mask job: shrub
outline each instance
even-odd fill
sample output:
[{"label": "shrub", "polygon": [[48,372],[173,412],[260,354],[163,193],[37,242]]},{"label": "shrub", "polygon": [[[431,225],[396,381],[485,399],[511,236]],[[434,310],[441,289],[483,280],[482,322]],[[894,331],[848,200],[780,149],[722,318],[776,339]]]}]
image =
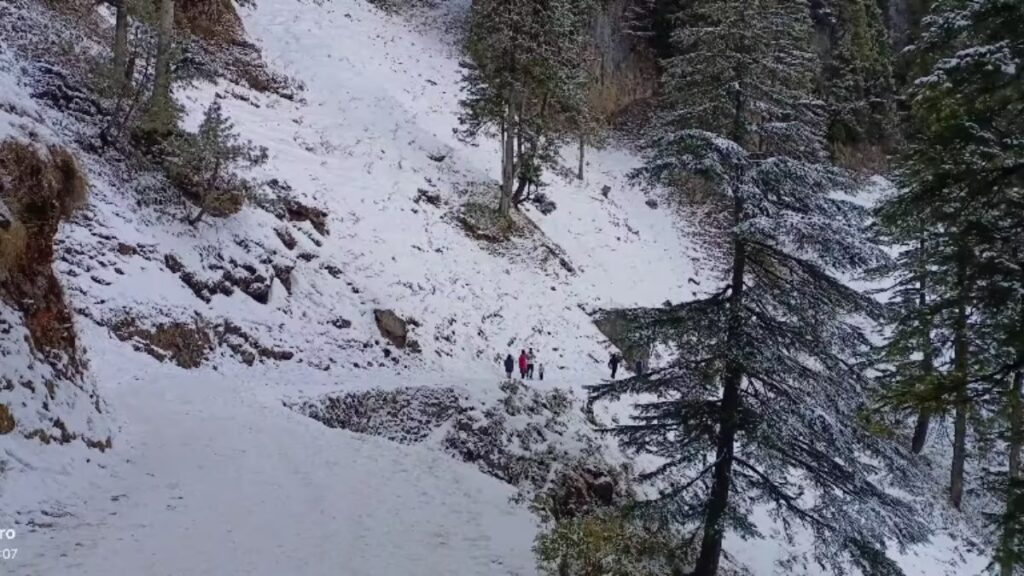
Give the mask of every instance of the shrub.
[{"label": "shrub", "polygon": [[537,536],[534,548],[541,573],[550,576],[673,576],[683,573],[682,564],[685,560],[680,538],[671,530],[614,509],[605,509],[592,514],[555,522],[549,520],[548,527]]},{"label": "shrub", "polygon": [[195,225],[206,215],[214,217],[225,217],[237,213],[243,205],[246,197],[252,194],[257,187],[256,183],[238,175],[237,170],[257,166],[264,163],[267,158],[266,149],[243,140],[235,133],[233,124],[224,114],[219,101],[214,101],[205,112],[203,121],[196,133],[181,133],[172,137],[169,145],[168,174],[185,198],[198,207],[198,211],[188,218],[189,223]]}]

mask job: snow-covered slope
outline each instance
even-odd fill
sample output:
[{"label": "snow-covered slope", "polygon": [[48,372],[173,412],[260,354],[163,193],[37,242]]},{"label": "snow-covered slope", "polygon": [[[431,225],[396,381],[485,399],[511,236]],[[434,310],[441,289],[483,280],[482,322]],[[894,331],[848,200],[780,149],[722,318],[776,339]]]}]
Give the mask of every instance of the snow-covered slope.
[{"label": "snow-covered slope", "polygon": [[[668,211],[651,209],[624,181],[636,159],[616,150],[591,153],[585,183],[554,180],[548,193],[560,206],[549,218],[529,212],[541,230],[497,248],[469,237],[456,221],[457,210],[497,174],[497,150],[491,142],[469,147],[452,136],[457,114],[458,55],[443,33],[381,12],[362,1],[308,2],[265,0],[243,15],[250,36],[259,43],[270,66],[305,84],[299,103],[229,85],[200,85],[179,93],[191,126],[217,94],[242,136],[268,148],[270,159],[257,176],[284,182],[296,199],[327,212],[326,234],[307,222],[283,221],[254,206],[231,218],[190,228],[149,199],[161,185],[129,175],[119,166],[81,152],[92,182],[90,206],[61,232],[58,266],[113,424],[115,449],[106,454],[4,437],[1,524],[18,528],[19,558],[4,565],[16,574],[281,574],[532,574],[534,520],[523,506],[510,504],[512,489],[441,453],[336,431],[283,408],[280,400],[328,390],[411,385],[457,385],[485,396],[497,388],[500,355],[533,346],[547,367],[547,384],[578,389],[603,375],[607,348],[586,312],[601,306],[652,305],[687,294],[692,271],[685,237]],[[226,321],[243,333],[249,348],[288,352],[289,360],[260,358],[249,368],[224,344],[201,352],[204,367],[187,371],[132,350],[141,343],[131,329],[197,325],[216,330]],[[243,273],[247,267],[272,280],[266,305],[240,291],[201,298],[182,276],[212,282],[225,270]],[[374,308],[388,308],[419,323],[411,331],[423,353],[386,351],[373,319]],[[413,202],[420,188],[440,195],[441,205]],[[284,244],[280,230],[296,241],[293,249]],[[286,289],[275,269],[288,269]]]},{"label": "snow-covered slope", "polygon": [[[534,520],[523,507],[508,502],[513,489],[427,446],[404,446],[331,429],[282,407],[282,400],[328,391],[411,385],[456,385],[487,397],[497,386],[503,354],[532,346],[548,368],[545,384],[579,389],[604,375],[607,345],[586,312],[601,307],[651,305],[691,298],[702,279],[686,232],[667,208],[652,209],[624,178],[637,159],[618,149],[590,152],[585,182],[553,180],[547,192],[559,207],[550,217],[526,211],[539,230],[499,247],[471,238],[457,222],[458,209],[499,173],[497,144],[468,145],[456,140],[459,56],[452,39],[430,22],[387,15],[362,0],[262,0],[242,14],[249,36],[260,46],[269,65],[306,86],[297,102],[227,84],[203,84],[178,92],[191,127],[217,95],[242,136],[268,148],[270,159],[257,176],[276,179],[299,201],[325,210],[327,231],[250,206],[234,217],[190,228],[147,200],[162,184],[126,176],[121,167],[83,154],[93,183],[88,211],[62,230],[60,270],[115,431],[114,450],[102,455],[72,447],[44,449],[30,440],[1,438],[0,527],[16,526],[19,557],[1,566],[13,574],[424,575],[533,574]],[[199,346],[202,368],[186,370],[137,353],[130,328],[119,342],[108,328],[126,325],[133,327],[200,326],[225,342]],[[388,308],[418,323],[411,330],[423,353],[389,350],[374,325],[373,309]],[[240,291],[197,294],[225,272],[262,276],[271,287],[265,303]],[[785,541],[734,543],[757,574],[771,574]],[[936,564],[959,573],[965,566],[943,558],[909,574],[931,574]],[[466,5],[450,1],[436,17],[448,22]],[[439,195],[440,205],[414,201],[420,189]]]}]

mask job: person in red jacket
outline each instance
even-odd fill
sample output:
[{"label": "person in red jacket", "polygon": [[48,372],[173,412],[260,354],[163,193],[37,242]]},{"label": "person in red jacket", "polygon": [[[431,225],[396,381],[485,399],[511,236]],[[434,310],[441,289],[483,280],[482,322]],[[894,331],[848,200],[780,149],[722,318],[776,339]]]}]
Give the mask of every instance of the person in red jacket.
[{"label": "person in red jacket", "polygon": [[526,351],[522,350],[518,360],[518,363],[522,379],[526,378],[528,367],[528,357]]}]

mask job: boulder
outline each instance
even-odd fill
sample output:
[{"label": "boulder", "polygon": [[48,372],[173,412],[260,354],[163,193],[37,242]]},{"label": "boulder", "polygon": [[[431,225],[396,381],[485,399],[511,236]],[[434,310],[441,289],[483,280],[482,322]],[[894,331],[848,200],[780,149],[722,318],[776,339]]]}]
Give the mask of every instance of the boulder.
[{"label": "boulder", "polygon": [[374,315],[375,321],[382,336],[392,343],[396,347],[402,349],[406,347],[408,339],[408,329],[407,322],[397,315],[394,311],[387,309],[374,309]]}]

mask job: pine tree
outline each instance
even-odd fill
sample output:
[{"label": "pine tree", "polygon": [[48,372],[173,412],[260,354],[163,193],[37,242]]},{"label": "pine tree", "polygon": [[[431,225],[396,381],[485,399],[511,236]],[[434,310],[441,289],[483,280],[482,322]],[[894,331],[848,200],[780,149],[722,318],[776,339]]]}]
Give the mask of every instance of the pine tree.
[{"label": "pine tree", "polygon": [[460,102],[462,107],[460,136],[471,141],[483,133],[496,132],[501,143],[502,157],[502,183],[498,212],[507,217],[515,201],[522,200],[527,186],[538,183],[540,170],[557,162],[559,127],[586,105],[585,88],[584,44],[594,4],[588,0],[475,0],[470,13],[467,45],[470,61],[463,64],[464,97]]},{"label": "pine tree", "polygon": [[830,23],[831,58],[824,70],[829,118],[829,142],[838,147],[885,143],[891,135],[891,125],[894,118],[893,99],[893,85],[887,36],[882,15],[875,0],[838,0],[832,14],[834,21]]},{"label": "pine tree", "polygon": [[171,142],[171,156],[168,160],[170,176],[188,199],[198,205],[198,211],[187,219],[191,225],[197,225],[204,216],[223,217],[238,213],[247,197],[255,190],[255,183],[239,175],[238,170],[263,164],[267,159],[267,150],[240,139],[231,122],[223,112],[219,101],[215,101],[207,108],[197,133],[176,135]]},{"label": "pine tree", "polygon": [[147,129],[160,133],[167,133],[175,123],[176,111],[171,96],[171,78],[172,72],[171,65],[174,31],[174,0],[160,0],[159,5],[157,32],[158,37],[155,67],[152,90],[146,114]]},{"label": "pine tree", "polygon": [[115,88],[121,88],[125,81],[129,80],[128,58],[129,0],[116,0],[115,9],[115,31],[113,49],[113,71]]},{"label": "pine tree", "polygon": [[910,445],[911,451],[917,455],[924,449],[933,416],[944,408],[941,399],[935,397],[936,378],[940,377],[936,367],[938,351],[932,329],[932,317],[934,272],[929,266],[929,258],[935,256],[929,249],[937,240],[928,238],[924,223],[913,214],[906,214],[890,203],[884,203],[876,213],[878,224],[878,240],[886,244],[903,247],[898,256],[886,265],[872,271],[876,279],[889,282],[888,291],[890,295],[886,325],[888,332],[885,344],[879,347],[876,362],[884,403],[900,412],[907,410],[917,413]]},{"label": "pine tree", "polygon": [[[1024,177],[1024,145],[1019,136],[1024,130],[1024,86],[1021,62],[1024,55],[1024,35],[1016,24],[1024,15],[1022,3],[1008,0],[974,0],[944,3],[926,22],[918,49],[925,73],[913,83],[907,98],[911,103],[911,142],[897,172],[901,191],[882,208],[905,222],[922,222],[933,241],[925,263],[932,279],[933,302],[928,306],[928,321],[950,360],[941,378],[932,378],[924,394],[927,402],[953,411],[953,457],[950,467],[950,500],[959,509],[964,493],[969,414],[982,409],[984,400],[994,394],[1003,398],[1021,358],[1011,343],[1022,327],[1015,322],[1008,325],[1001,319],[1022,287],[1019,230],[1023,226],[1021,188]],[[904,278],[916,273],[904,268]]]},{"label": "pine tree", "polygon": [[663,114],[658,132],[647,145],[644,166],[634,175],[644,183],[676,190],[682,202],[697,202],[714,217],[704,223],[702,240],[721,267],[721,288],[706,297],[632,319],[652,330],[675,330],[679,354],[668,367],[638,377],[593,386],[594,400],[645,394],[631,423],[611,428],[629,448],[659,456],[666,462],[646,476],[666,489],[648,508],[701,537],[694,576],[717,574],[725,532],[731,530],[745,537],[759,534],[750,516],[755,506],[768,506],[787,529],[794,521],[811,529],[818,539],[817,560],[839,570],[848,559],[867,569],[893,569],[883,552],[888,538],[904,543],[924,536],[909,507],[874,481],[880,467],[892,469],[901,453],[860,427],[856,415],[871,384],[853,361],[869,344],[855,320],[875,310],[874,300],[846,286],[838,277],[880,262],[883,256],[864,236],[864,209],[836,195],[853,188],[849,177],[829,164],[825,150],[826,110],[813,96],[818,62],[812,51],[807,3],[782,0],[711,0],[695,4],[680,17],[673,39],[678,55],[665,62]]}]

